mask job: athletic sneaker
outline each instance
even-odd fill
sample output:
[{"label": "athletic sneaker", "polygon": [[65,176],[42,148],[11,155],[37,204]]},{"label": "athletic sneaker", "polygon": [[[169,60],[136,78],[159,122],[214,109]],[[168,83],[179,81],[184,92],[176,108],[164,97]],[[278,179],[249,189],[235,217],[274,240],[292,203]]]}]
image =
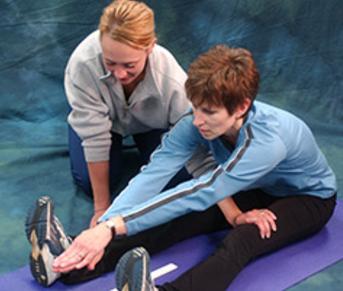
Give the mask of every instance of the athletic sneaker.
[{"label": "athletic sneaker", "polygon": [[131,250],[125,253],[120,259],[117,265],[115,270],[116,282],[117,289],[120,291],[152,291],[156,290],[153,283],[149,269],[150,262],[150,258],[148,253],[143,247],[139,247]]},{"label": "athletic sneaker", "polygon": [[35,205],[29,212],[26,221],[25,227],[26,235],[32,247],[30,258],[30,263],[31,273],[37,282],[44,286],[49,286],[59,278],[60,274],[52,271],[52,266],[54,259],[68,248],[71,242],[70,237],[66,236],[63,228],[57,217],[55,217],[53,213],[54,207],[52,200],[47,196],[42,196],[37,200]]}]

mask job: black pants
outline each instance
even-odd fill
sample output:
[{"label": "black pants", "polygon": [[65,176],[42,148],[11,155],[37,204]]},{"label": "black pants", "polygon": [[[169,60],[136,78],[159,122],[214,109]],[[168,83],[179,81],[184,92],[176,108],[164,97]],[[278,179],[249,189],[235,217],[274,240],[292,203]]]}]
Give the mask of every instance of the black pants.
[{"label": "black pants", "polygon": [[93,271],[89,271],[86,267],[80,270],[75,270],[65,274],[64,273],[60,280],[66,284],[73,284],[89,280],[100,276],[105,273],[114,271],[116,265],[121,256],[127,251],[135,247],[142,246],[146,248],[150,254],[153,254],[163,250],[181,241],[194,236],[228,228],[230,228],[224,217],[217,206],[213,206],[204,212],[194,212],[176,219],[172,221],[132,236],[113,240],[110,243],[106,248],[104,255]]},{"label": "black pants", "polygon": [[[225,290],[247,263],[260,255],[273,251],[293,242],[300,240],[317,232],[327,223],[334,210],[336,198],[324,199],[306,195],[283,198],[275,198],[260,191],[240,192],[233,197],[241,210],[246,211],[257,208],[267,208],[274,212],[277,217],[277,232],[272,234],[270,239],[261,239],[258,228],[254,225],[241,225],[231,230],[211,256],[185,273],[173,282],[160,286],[160,290],[178,290],[182,291],[201,290]],[[162,250],[178,242],[193,236],[230,228],[221,212],[216,205],[203,212],[195,212],[174,220],[168,223],[143,232],[133,236],[111,241],[106,250],[104,256],[93,271],[89,271],[85,268],[80,270],[76,270],[64,275],[61,280],[65,283],[77,283],[97,277],[104,273],[113,271],[117,262],[123,253],[137,246],[143,246],[152,254]]]},{"label": "black pants", "polygon": [[248,263],[259,256],[279,249],[291,243],[298,241],[316,233],[322,229],[332,215],[336,202],[336,195],[328,199],[322,199],[308,195],[279,198],[272,197],[261,192],[256,191],[252,193],[239,194],[234,197],[236,202],[243,211],[256,208],[269,208],[277,217],[277,231],[268,239],[261,239],[258,228],[254,225],[250,224],[241,225],[230,231],[212,255],[205,260],[182,275],[173,282],[163,285],[158,289],[166,291],[176,290],[181,291],[204,290],[219,291],[226,290],[237,275]]}]

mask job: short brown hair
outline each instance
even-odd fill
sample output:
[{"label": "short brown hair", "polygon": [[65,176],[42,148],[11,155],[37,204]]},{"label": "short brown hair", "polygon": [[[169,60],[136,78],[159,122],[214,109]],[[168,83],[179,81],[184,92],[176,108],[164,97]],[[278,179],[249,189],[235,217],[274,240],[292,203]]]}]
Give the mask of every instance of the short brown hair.
[{"label": "short brown hair", "polygon": [[101,37],[105,32],[113,39],[137,49],[147,49],[156,39],[154,17],[153,11],[145,4],[141,2],[128,0],[117,0],[108,5],[104,10],[100,20],[99,27]]},{"label": "short brown hair", "polygon": [[205,103],[211,106],[224,106],[227,110],[229,114],[233,114],[238,107],[243,104],[246,97],[253,102],[257,94],[259,83],[259,74],[254,60],[251,53],[247,50],[242,48],[231,48],[225,45],[217,45],[201,55],[190,65],[188,72],[188,78],[185,85],[188,98],[195,106]]}]

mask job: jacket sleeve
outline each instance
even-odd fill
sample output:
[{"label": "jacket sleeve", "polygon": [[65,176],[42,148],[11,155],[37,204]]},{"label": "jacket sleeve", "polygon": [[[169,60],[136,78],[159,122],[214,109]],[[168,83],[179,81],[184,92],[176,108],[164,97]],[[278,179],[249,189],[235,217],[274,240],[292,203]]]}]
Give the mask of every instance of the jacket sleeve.
[{"label": "jacket sleeve", "polygon": [[167,133],[163,136],[161,144],[152,154],[150,158],[150,162],[146,166],[142,167],[141,172],[132,179],[124,190],[118,195],[104,215],[100,220],[102,221],[114,216],[119,215],[130,210],[133,206],[143,204],[154,196],[158,196],[160,192],[176,173],[182,168],[192,155],[199,141],[199,135],[197,131],[192,125],[190,116],[185,116]]},{"label": "jacket sleeve", "polygon": [[68,121],[71,126],[76,132],[82,140],[82,145],[84,149],[86,161],[104,161],[109,160],[109,154],[111,143],[111,135],[110,131],[112,126],[112,122],[109,115],[109,108],[102,99],[100,93],[99,86],[103,85],[92,74],[87,66],[83,65],[80,63],[75,67],[67,69],[65,75],[65,89],[68,101],[72,109],[68,117]]},{"label": "jacket sleeve", "polygon": [[[286,152],[285,146],[280,139],[276,138],[271,140],[257,141],[252,138],[247,136],[245,141],[232,153],[227,161],[196,179],[184,182],[176,187],[163,192],[158,195],[146,196],[136,204],[134,199],[130,201],[125,208],[121,208],[116,214],[120,214],[126,223],[129,236],[141,231],[169,221],[175,218],[186,214],[192,211],[203,211],[226,197],[247,189],[259,179],[260,179],[278,165],[281,160],[285,158]],[[143,183],[140,185],[141,191],[145,193],[146,186],[150,190],[150,185]],[[152,163],[150,171],[157,170]],[[162,157],[161,164],[166,161]],[[153,178],[149,182],[153,183]]]}]

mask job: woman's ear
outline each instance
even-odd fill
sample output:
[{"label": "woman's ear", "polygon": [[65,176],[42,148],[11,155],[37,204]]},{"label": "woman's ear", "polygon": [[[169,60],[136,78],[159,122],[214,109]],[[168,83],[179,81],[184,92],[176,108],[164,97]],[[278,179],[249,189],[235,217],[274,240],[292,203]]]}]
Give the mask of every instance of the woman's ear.
[{"label": "woman's ear", "polygon": [[245,98],[243,103],[238,107],[236,113],[237,119],[242,118],[245,114],[246,116],[246,114],[249,109],[251,105],[251,100],[249,98]]},{"label": "woman's ear", "polygon": [[154,40],[147,49],[148,50],[146,50],[148,55],[151,53],[156,43],[156,37]]}]

